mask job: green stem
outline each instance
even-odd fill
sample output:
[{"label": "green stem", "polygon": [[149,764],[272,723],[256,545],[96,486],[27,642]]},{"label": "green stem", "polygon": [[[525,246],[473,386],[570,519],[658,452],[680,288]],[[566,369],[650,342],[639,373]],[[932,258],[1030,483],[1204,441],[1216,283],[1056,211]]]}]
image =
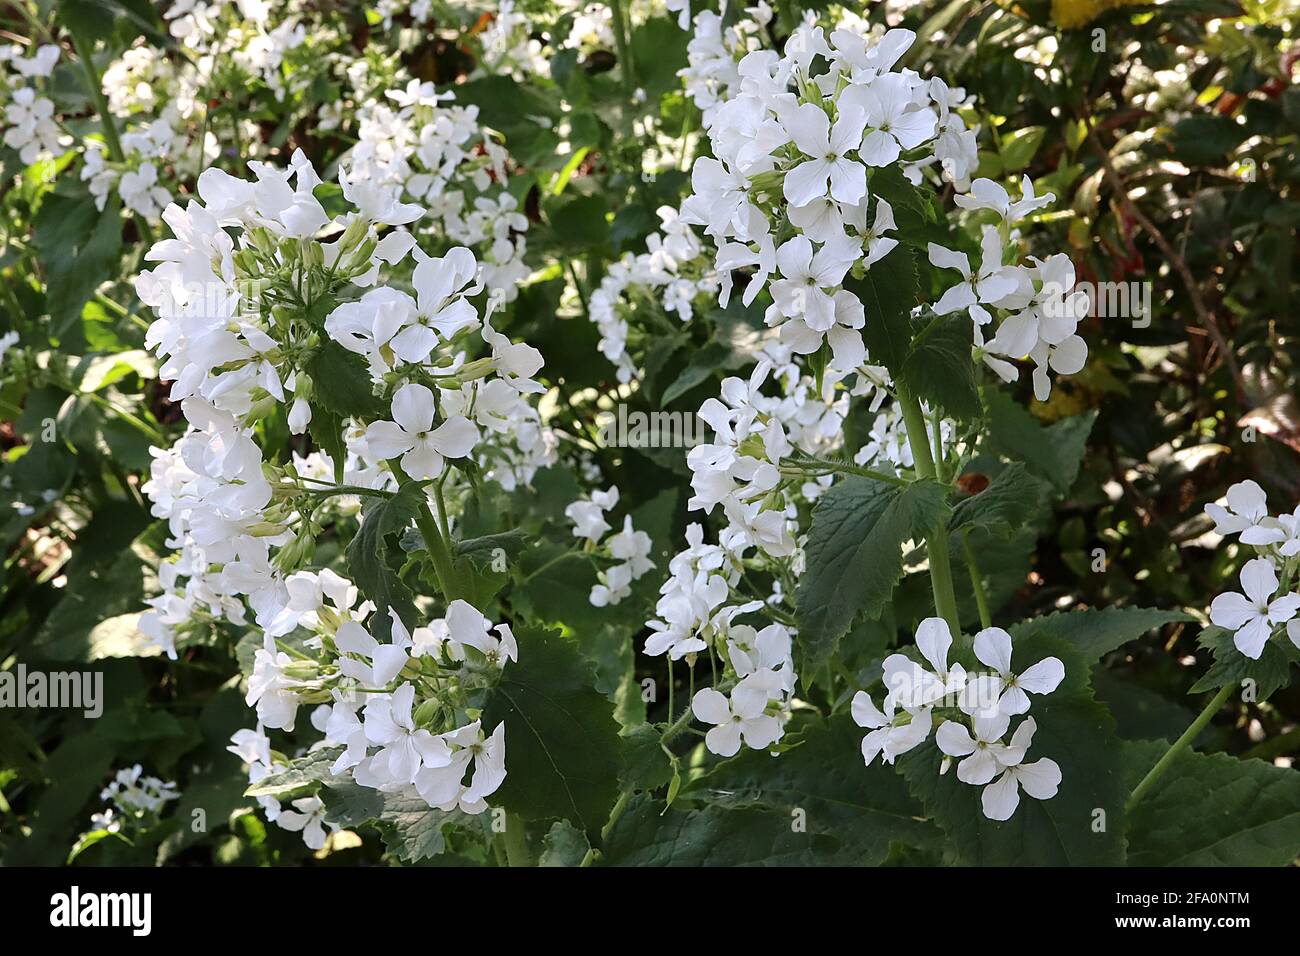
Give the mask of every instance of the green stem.
[{"label": "green stem", "polygon": [[1126,804],[1126,812],[1130,812],[1141,800],[1144,795],[1165,772],[1181,751],[1188,748],[1204,728],[1236,689],[1236,685],[1231,682],[1224,685],[1205,707],[1183,734],[1169,748],[1133,790]]},{"label": "green stem", "polygon": [[[449,603],[460,596],[457,580],[448,544],[439,529],[437,522],[429,508],[425,496],[421,496],[422,500],[416,516],[416,523],[427,546],[439,585],[445,599]],[[402,485],[412,481],[396,459],[389,459],[387,463]]]},{"label": "green stem", "polygon": [[[105,139],[111,158],[120,163],[125,162],[125,157],[112,113],[103,92],[102,81],[92,59],[93,43],[87,43],[79,30],[65,24],[72,38],[73,46],[85,74],[89,90],[99,116]],[[153,247],[154,235],[150,226],[143,216],[134,215],[145,248]]]},{"label": "green stem", "polygon": [[634,66],[632,60],[629,47],[627,30],[628,26],[622,0],[610,0],[609,5],[611,11],[616,44],[619,62],[627,93],[630,97],[635,89]]},{"label": "green stem", "polygon": [[963,551],[970,575],[971,583],[977,606],[982,629],[992,627],[992,620],[983,580],[978,567],[974,551],[970,544],[968,535],[962,534],[962,541]]},{"label": "green stem", "polygon": [[786,459],[783,464],[803,470],[830,471],[864,477],[902,487],[910,484],[906,479],[865,468],[840,460],[801,455]]},{"label": "green stem", "polygon": [[[946,522],[941,518],[926,536],[930,574],[936,614],[945,619],[955,640],[961,633],[952,578]],[[925,419],[919,402],[901,382],[898,387],[898,400],[904,421],[917,475],[920,479],[938,480],[939,476],[928,440]]]},{"label": "green stem", "polygon": [[507,813],[505,823],[504,838],[507,859],[509,867],[525,867],[532,866],[532,861],[527,842],[527,836],[524,822],[517,814]]}]

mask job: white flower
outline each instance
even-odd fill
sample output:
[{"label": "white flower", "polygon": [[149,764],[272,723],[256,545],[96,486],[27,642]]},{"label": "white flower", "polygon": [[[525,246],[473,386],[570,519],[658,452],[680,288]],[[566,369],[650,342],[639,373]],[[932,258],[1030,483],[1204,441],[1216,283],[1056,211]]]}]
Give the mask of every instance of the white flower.
[{"label": "white flower", "polygon": [[364,730],[367,741],[382,748],[363,765],[357,768],[358,782],[364,785],[377,785],[381,789],[414,783],[417,772],[423,767],[443,767],[450,762],[451,754],[446,742],[414,724],[412,715],[415,687],[407,682],[390,695],[373,695],[364,707]]},{"label": "white flower", "polygon": [[[325,816],[324,802],[319,797],[309,796],[291,801],[296,810],[282,810],[275,819],[276,824],[287,831],[302,832],[304,842],[309,849],[318,850],[324,846],[326,839],[324,815]],[[329,829],[334,832],[338,828],[331,824]]]},{"label": "white flower", "polygon": [[1001,628],[993,627],[979,631],[974,638],[974,653],[979,661],[995,671],[992,675],[975,675],[967,686],[967,698],[978,713],[999,712],[1007,716],[1022,714],[1029,710],[1030,702],[1027,693],[1046,694],[1053,692],[1064,678],[1064,665],[1057,657],[1048,657],[1029,667],[1023,673],[1017,674],[1011,668],[1012,642],[1010,634]]},{"label": "white flower", "polygon": [[256,705],[259,722],[268,727],[287,730],[293,730],[299,697],[296,691],[297,683],[284,675],[284,668],[292,663],[292,658],[286,653],[279,651],[274,639],[266,634],[263,647],[255,653],[253,674],[249,677],[246,703],[250,706]]},{"label": "white flower", "polygon": [[943,618],[931,617],[921,621],[916,633],[916,645],[921,654],[934,670],[928,670],[902,654],[892,654],[882,662],[883,679],[888,695],[905,708],[914,709],[930,705],[965,688],[967,679],[966,672],[960,664],[948,665],[947,656],[953,640],[949,626]]},{"label": "white flower", "polygon": [[1244,544],[1264,544],[1273,543],[1282,539],[1267,522],[1268,512],[1266,493],[1257,482],[1248,479],[1230,486],[1226,496],[1227,508],[1215,503],[1206,504],[1205,510],[1215,521],[1215,532],[1223,536],[1240,533]]},{"label": "white flower", "polygon": [[573,535],[597,544],[611,528],[603,514],[617,505],[619,498],[619,490],[615,485],[604,491],[593,492],[590,499],[581,499],[566,506],[565,517],[574,522]]},{"label": "white flower", "polygon": [[878,77],[869,86],[851,86],[840,96],[840,110],[857,105],[863,109],[869,131],[863,139],[859,152],[862,161],[873,167],[887,166],[895,162],[902,151],[914,149],[934,136],[938,119],[929,107],[917,107],[909,79],[899,74],[887,73]]},{"label": "white flower", "polygon": [[1054,194],[1048,193],[1042,196],[1036,196],[1032,182],[1027,175],[1021,177],[1022,199],[1012,202],[1004,186],[985,178],[974,179],[967,195],[958,194],[953,197],[955,204],[961,208],[973,210],[988,209],[996,211],[1008,224],[1012,224],[1033,212],[1048,205],[1055,200]]},{"label": "white flower", "polygon": [[858,691],[852,700],[851,714],[858,726],[872,730],[862,739],[861,751],[865,763],[868,767],[879,754],[885,764],[893,764],[896,757],[911,750],[926,740],[933,726],[932,710],[929,706],[897,710],[893,695],[885,694],[883,713],[865,691]]},{"label": "white flower", "polygon": [[717,725],[706,733],[705,743],[708,750],[718,756],[731,757],[739,751],[742,741],[751,748],[760,750],[768,747],[781,737],[783,730],[777,718],[764,713],[765,701],[761,704],[752,696],[747,695],[740,700],[730,699],[712,687],[697,692],[692,700],[692,711],[701,722]]},{"label": "white flower", "polygon": [[454,415],[434,429],[435,406],[432,391],[420,384],[408,383],[397,390],[392,401],[392,421],[373,422],[366,430],[365,439],[372,460],[387,460],[401,455],[401,466],[414,480],[438,478],[444,469],[444,457],[459,458],[468,455],[478,441],[478,429],[464,417]]},{"label": "white flower", "polygon": [[1234,644],[1241,653],[1252,659],[1258,659],[1271,635],[1273,626],[1290,621],[1300,609],[1300,593],[1289,593],[1273,599],[1278,587],[1278,578],[1269,560],[1265,558],[1257,558],[1245,563],[1239,576],[1244,593],[1228,592],[1218,595],[1211,604],[1210,619],[1217,626],[1234,631]]},{"label": "white flower", "polygon": [[866,193],[866,170],[862,163],[848,158],[847,154],[857,149],[861,143],[866,117],[861,109],[850,107],[842,110],[833,127],[825,110],[811,103],[805,103],[784,115],[782,123],[800,150],[810,158],[787,172],[784,182],[784,195],[793,206],[804,206],[826,195],[828,183],[831,197],[837,201],[849,204],[857,203]]},{"label": "white flower", "polygon": [[1019,792],[1021,788],[1034,799],[1045,800],[1055,796],[1062,778],[1060,766],[1054,761],[1046,757],[1027,764],[1022,762],[1037,727],[1032,718],[1026,718],[1013,735],[1010,746],[1000,762],[1006,766],[999,778],[984,788],[981,797],[983,812],[987,818],[997,821],[1005,821],[1013,815],[1019,804]]},{"label": "white flower", "polygon": [[964,757],[957,766],[957,776],[962,782],[973,785],[985,785],[1005,766],[1019,761],[1024,756],[1009,749],[1001,740],[1008,728],[1010,718],[1005,714],[995,713],[990,715],[975,715],[974,720],[974,736],[963,724],[953,721],[945,721],[936,732],[936,742],[943,753],[952,757]]}]

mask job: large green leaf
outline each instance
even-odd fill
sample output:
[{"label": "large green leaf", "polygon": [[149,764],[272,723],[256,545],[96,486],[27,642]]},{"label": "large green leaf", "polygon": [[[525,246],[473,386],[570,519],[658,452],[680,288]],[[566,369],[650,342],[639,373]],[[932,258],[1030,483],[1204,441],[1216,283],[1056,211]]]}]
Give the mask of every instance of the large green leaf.
[{"label": "large green leaf", "polygon": [[789,815],[756,808],[733,809],[711,806],[693,810],[665,809],[662,803],[644,795],[633,797],[602,845],[602,863],[618,866],[788,866],[832,862],[840,843],[820,833],[794,831]]},{"label": "large green leaf", "polygon": [[1045,483],[1029,474],[1021,462],[1013,462],[996,475],[985,489],[955,503],[949,527],[953,532],[972,533],[978,531],[986,531],[999,537],[1010,537],[1022,529],[1037,514],[1047,491]]},{"label": "large green leaf", "polygon": [[484,727],[493,728],[504,720],[506,727],[506,779],[492,802],[528,820],[566,818],[589,833],[600,831],[617,796],[619,776],[623,768],[622,745],[610,702],[592,687],[592,671],[575,644],[553,632],[529,629],[518,633],[519,661],[509,664],[490,696],[483,714]]},{"label": "large green leaf", "polygon": [[931,405],[942,408],[948,417],[968,421],[980,417],[981,407],[972,357],[973,340],[971,323],[963,312],[944,316],[931,316],[919,328],[903,366],[902,377],[913,393]]},{"label": "large green leaf", "polygon": [[73,196],[55,192],[45,197],[33,224],[33,240],[47,271],[47,307],[51,317],[53,336],[60,339],[80,316],[82,307],[100,285],[109,278],[118,265],[121,243],[121,220],[117,201],[109,203],[101,213],[91,195]]},{"label": "large green leaf", "polygon": [[833,854],[837,862],[859,865],[878,865],[890,854],[891,845],[900,843],[912,847],[937,847],[940,835],[934,826],[921,820],[922,808],[909,794],[902,778],[891,768],[878,763],[864,767],[859,746],[865,732],[844,714],[825,722],[818,720],[793,738],[783,741],[793,747],[774,759],[768,753],[750,750],[722,763],[690,786],[684,796],[731,809],[762,808],[793,822],[797,814],[809,833],[821,835],[840,844]]},{"label": "large green leaf", "polygon": [[916,481],[903,488],[852,475],[829,489],[815,509],[806,547],[807,565],[796,595],[800,637],[814,664],[828,659],[859,613],[875,616],[888,601],[903,571],[903,542],[920,537],[945,516],[944,490],[934,481]]},{"label": "large green leaf", "polygon": [[[1203,754],[1188,750],[1181,752],[1133,810],[1128,821],[1129,863],[1142,866],[1284,866],[1300,858],[1300,773],[1255,759],[1244,760],[1224,754]],[[1144,741],[1125,745],[1130,785],[1135,785],[1165,752],[1168,744]]]}]

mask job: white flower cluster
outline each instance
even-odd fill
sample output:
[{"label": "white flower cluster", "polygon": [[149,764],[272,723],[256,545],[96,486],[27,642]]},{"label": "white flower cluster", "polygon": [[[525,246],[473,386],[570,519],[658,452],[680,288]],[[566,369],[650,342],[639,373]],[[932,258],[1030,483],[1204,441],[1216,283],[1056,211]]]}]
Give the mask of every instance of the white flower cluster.
[{"label": "white flower cluster", "polygon": [[929,668],[902,654],[892,654],[882,662],[882,678],[886,691],[881,708],[862,690],[852,699],[851,714],[858,725],[869,730],[862,743],[863,759],[868,766],[879,756],[887,764],[926,741],[940,718],[935,741],[945,755],[939,773],[946,773],[953,759],[959,760],[956,777],[963,783],[984,788],[981,795],[984,814],[991,820],[1009,820],[1019,804],[1020,790],[1041,801],[1055,796],[1062,776],[1058,764],[1049,758],[1025,762],[1037,726],[1032,717],[1023,718],[1008,741],[1004,741],[1012,719],[1029,712],[1031,695],[1051,694],[1065,677],[1062,661],[1050,656],[1017,673],[1012,668],[1012,636],[995,626],[978,632],[974,639],[974,656],[991,671],[969,673],[959,664],[948,665],[953,635],[943,618],[928,618],[917,627],[916,646]]},{"label": "white flower cluster", "polygon": [[353,181],[365,181],[382,186],[402,186],[409,197],[427,207],[427,216],[422,225],[427,231],[475,249],[482,264],[482,281],[501,302],[511,302],[518,294],[518,283],[531,273],[524,261],[528,220],[519,210],[517,199],[506,190],[508,154],[496,137],[479,125],[477,105],[457,106],[452,92],[437,93],[433,84],[411,80],[404,89],[386,91],[384,101],[364,102],[358,108],[358,141],[348,155]]},{"label": "white flower cluster", "polygon": [[1215,532],[1223,536],[1236,535],[1241,543],[1252,547],[1258,556],[1246,562],[1240,573],[1242,592],[1225,592],[1214,599],[1209,609],[1212,623],[1234,633],[1234,645],[1247,658],[1258,659],[1273,636],[1281,633],[1284,623],[1286,636],[1300,649],[1300,586],[1296,573],[1300,570],[1300,506],[1289,514],[1269,515],[1265,491],[1253,479],[1231,485],[1224,505],[1209,503],[1204,508],[1215,521]]},{"label": "white flower cluster", "polygon": [[[401,226],[417,221],[424,209],[400,201],[400,187],[355,180],[341,169],[339,184],[354,210],[332,220],[313,193],[321,180],[300,150],[285,170],[253,161],[253,182],[210,168],[199,179],[197,199],[162,214],[175,237],[158,242],[146,256],[158,266],[138,277],[137,292],[159,314],[147,335],[191,427],[172,450],[157,450],[148,492],[155,516],[167,517],[179,555],[160,575],[166,589],[140,623],[143,634],[171,655],[196,606],[241,627],[253,622],[262,633],[246,695],[263,728],[292,730],[301,704],[329,705],[313,719],[328,745],[343,749],[331,772],[383,791],[412,788],[432,806],[478,813],[504,777],[504,724],[488,734],[468,714],[470,694],[493,682],[518,652],[508,625],[493,626],[468,602],[452,600],[444,616],[410,630],[395,610],[360,602],[357,587],[333,572],[304,570],[325,520],[320,495],[353,512],[357,494],[390,495],[400,480],[435,480],[441,496],[449,460],[501,451],[488,444],[516,443],[515,424],[537,425],[526,396],[539,391],[540,353],[495,331],[468,300],[482,287],[474,256],[463,247],[430,258]],[[341,423],[345,462],[318,453],[283,466],[270,463],[259,445],[258,421],[281,405],[294,433],[312,426],[318,389],[340,384],[312,382],[309,358],[328,345],[361,356],[363,384],[387,393],[386,414]],[[320,805],[309,800],[277,821],[320,843]],[[382,268],[396,270],[413,254],[412,294],[379,281]],[[470,360],[465,352],[477,330],[485,356]],[[339,301],[349,286],[372,287],[356,300]],[[249,766],[263,777],[274,765],[259,756]]]},{"label": "white flower cluster", "polygon": [[649,534],[634,529],[630,515],[625,516],[622,530],[606,537],[611,528],[604,516],[605,512],[617,506],[620,492],[616,486],[604,491],[595,492],[588,498],[580,499],[566,506],[565,514],[574,524],[574,535],[585,540],[587,549],[597,551],[614,563],[598,571],[598,583],[593,586],[589,599],[592,606],[601,607],[615,605],[631,595],[631,584],[653,569],[654,563],[649,557],[653,544]]},{"label": "white flower cluster", "polygon": [[92,815],[91,824],[93,830],[130,834],[155,823],[168,802],[179,799],[179,793],[175,784],[150,775],[144,775],[141,765],[137,764],[132,767],[118,770],[110,784],[101,791],[100,798],[111,805]]},{"label": "white flower cluster", "polygon": [[626,384],[641,373],[628,352],[629,324],[626,311],[636,307],[675,313],[684,324],[694,316],[694,299],[703,294],[715,296],[720,285],[699,238],[671,207],[663,206],[657,210],[662,226],[646,241],[647,251],[637,255],[628,253],[609,267],[598,288],[592,292],[588,304],[589,317],[601,333],[598,349],[616,367],[618,381]]},{"label": "white flower cluster", "polygon": [[[983,226],[979,266],[973,267],[967,255],[930,242],[928,250],[929,261],[938,269],[958,272],[959,278],[932,307],[940,315],[965,310],[973,321],[976,346],[981,346],[985,363],[1006,382],[1018,379],[1018,368],[1009,360],[1028,356],[1035,366],[1032,378],[1036,398],[1044,402],[1052,391],[1049,371],[1069,375],[1082,370],[1087,358],[1087,346],[1076,330],[1091,308],[1088,293],[1075,289],[1075,268],[1068,254],[1054,254],[1043,260],[1031,257],[1031,265],[1007,264],[1007,248],[1016,222],[1052,202],[1054,195],[1036,196],[1028,176],[1022,178],[1022,198],[1012,202],[1004,187],[988,179],[975,179],[968,195],[957,195],[954,200],[963,210],[989,210],[997,214],[999,224]],[[983,328],[993,322],[992,308],[1006,315],[989,341],[985,342]]]},{"label": "white flower cluster", "polygon": [[23,164],[32,164],[44,156],[62,154],[72,142],[71,137],[65,134],[54,117],[54,102],[40,93],[35,81],[50,78],[61,53],[58,46],[51,44],[42,46],[29,56],[24,56],[25,48],[13,44],[0,49],[0,88],[0,100],[3,104],[3,143],[18,152]]},{"label": "white flower cluster", "polygon": [[[518,646],[508,624],[494,626],[464,600],[451,601],[445,616],[409,632],[396,614],[390,616],[390,642],[380,644],[363,625],[370,602],[355,607],[358,590],[345,579],[327,570],[317,573],[299,572],[289,577],[290,604],[266,632],[263,646],[256,653],[246,701],[257,709],[258,728],[237,732],[229,749],[247,763],[251,785],[262,781],[285,762],[273,754],[263,728],[293,730],[299,705],[324,701],[312,711],[311,722],[324,736],[311,749],[339,748],[329,774],[381,792],[413,791],[431,807],[479,814],[505,777],[505,724],[486,736],[478,719],[458,722],[473,689],[492,682],[507,663],[518,659]],[[309,846],[319,849],[325,839],[319,823],[324,811],[318,797],[294,800],[297,812],[283,810],[274,798],[259,799],[269,819],[290,830],[302,830]],[[274,636],[301,626],[313,632],[304,645],[323,650],[333,659],[323,664],[306,656],[286,653]],[[429,729],[450,724],[452,729],[440,732]]]}]

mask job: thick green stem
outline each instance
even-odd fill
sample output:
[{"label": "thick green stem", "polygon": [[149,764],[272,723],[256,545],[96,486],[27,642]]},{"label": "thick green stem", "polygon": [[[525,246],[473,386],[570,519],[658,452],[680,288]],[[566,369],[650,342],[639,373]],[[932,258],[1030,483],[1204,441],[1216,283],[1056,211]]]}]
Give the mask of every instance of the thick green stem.
[{"label": "thick green stem", "polygon": [[973,548],[971,547],[968,535],[963,534],[962,539],[963,550],[969,573],[982,628],[988,628],[992,626],[991,615],[982,577],[979,570]]},{"label": "thick green stem", "polygon": [[526,830],[524,822],[520,817],[512,813],[507,813],[505,822],[504,839],[508,866],[513,867],[527,867],[532,865],[531,855],[528,847]]},{"label": "thick green stem", "polygon": [[1236,685],[1230,682],[1224,685],[1205,707],[1188,728],[1170,747],[1133,790],[1126,804],[1126,811],[1131,811],[1140,801],[1145,794],[1166,771],[1180,752],[1188,748],[1204,728],[1236,689]]},{"label": "thick green stem", "polygon": [[[947,622],[954,638],[961,634],[952,576],[947,529],[944,520],[940,519],[926,536],[930,573],[936,613]],[[925,419],[919,402],[901,383],[897,389],[898,400],[904,421],[917,476],[922,479],[937,480],[939,476],[927,435]]]}]

